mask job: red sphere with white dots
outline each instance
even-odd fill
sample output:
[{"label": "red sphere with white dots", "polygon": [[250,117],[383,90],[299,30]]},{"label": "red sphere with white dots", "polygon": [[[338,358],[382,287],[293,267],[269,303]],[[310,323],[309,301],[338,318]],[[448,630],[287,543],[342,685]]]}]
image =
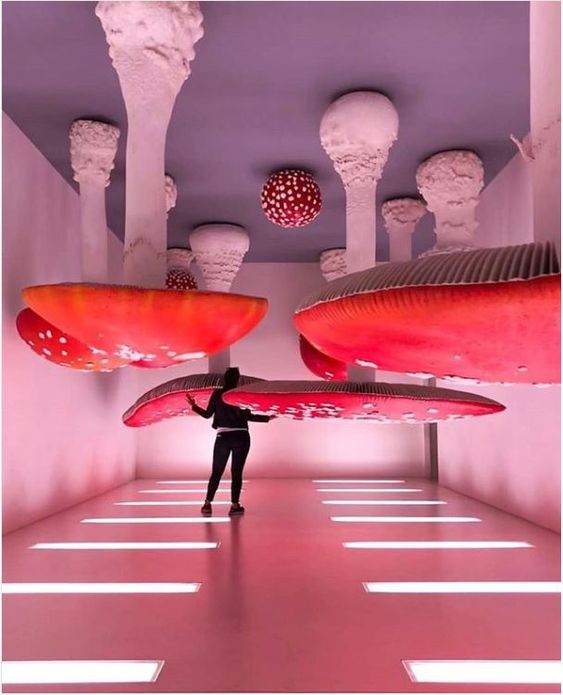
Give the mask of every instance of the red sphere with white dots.
[{"label": "red sphere with white dots", "polygon": [[171,268],[167,274],[166,285],[167,289],[182,290],[193,290],[197,289],[197,283],[193,275],[189,271],[177,268]]},{"label": "red sphere with white dots", "polygon": [[261,200],[262,207],[269,220],[278,226],[295,228],[305,226],[317,217],[321,209],[322,199],[319,187],[311,175],[305,171],[292,169],[279,171],[268,178],[262,189]]}]

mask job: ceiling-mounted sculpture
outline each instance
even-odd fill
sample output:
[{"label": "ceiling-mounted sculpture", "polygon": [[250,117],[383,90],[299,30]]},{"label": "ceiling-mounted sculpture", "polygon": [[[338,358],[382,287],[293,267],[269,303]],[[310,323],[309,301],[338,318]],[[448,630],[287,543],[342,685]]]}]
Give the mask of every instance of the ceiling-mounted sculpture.
[{"label": "ceiling-mounted sculpture", "polygon": [[496,413],[506,409],[500,403],[477,395],[447,389],[423,386],[366,382],[267,381],[240,386],[223,394],[224,402],[259,413],[298,420],[324,418],[369,421],[376,423],[394,423],[417,424]]},{"label": "ceiling-mounted sculpture", "polygon": [[171,248],[167,250],[167,264],[168,268],[166,282],[167,289],[184,290],[197,290],[197,283],[195,278],[189,269],[194,257],[193,252],[187,249],[179,248]]},{"label": "ceiling-mounted sculpture", "polygon": [[475,247],[474,238],[478,223],[476,217],[476,209],[479,202],[479,196],[484,184],[484,170],[480,158],[473,152],[466,150],[451,150],[437,153],[420,164],[416,173],[416,179],[419,192],[425,199],[428,210],[434,214],[436,241],[434,246],[419,257],[456,251],[470,251]]},{"label": "ceiling-mounted sculpture", "polygon": [[[132,427],[140,427],[150,425],[172,417],[189,415],[193,413],[186,399],[187,394],[191,395],[200,407],[207,407],[211,394],[223,385],[223,374],[210,374],[196,374],[171,380],[151,389],[145,393],[123,414],[122,419],[125,425]],[[239,384],[244,385],[260,380],[258,378],[241,375]]]},{"label": "ceiling-mounted sculpture", "polygon": [[91,285],[78,283],[27,287],[22,292],[23,300],[38,314],[63,332],[96,349],[105,351],[108,355],[134,361],[150,362],[157,366],[168,366],[218,352],[243,337],[261,321],[267,311],[267,299],[215,292],[190,292],[109,285]]},{"label": "ceiling-mounted sculpture", "polygon": [[418,222],[427,212],[425,205],[419,199],[405,197],[391,199],[382,204],[381,211],[389,237],[389,261],[394,262],[408,261],[412,259],[412,236]]},{"label": "ceiling-mounted sculpture", "polygon": [[318,349],[335,358],[352,363],[371,362],[382,370],[485,382],[526,383],[560,383],[560,277],[558,260],[552,245],[529,244],[520,246],[474,250],[461,253],[438,254],[404,263],[390,263],[336,280],[303,301],[293,316],[297,329]]},{"label": "ceiling-mounted sculpture", "polygon": [[97,371],[106,372],[125,366],[131,362],[128,358],[121,358],[86,344],[61,331],[55,326],[44,319],[33,311],[28,308],[21,311],[16,318],[16,327],[19,335],[31,350],[51,363],[78,371],[93,372]]},{"label": "ceiling-mounted sculpture", "polygon": [[271,175],[267,180],[262,188],[261,199],[262,208],[268,219],[276,225],[286,228],[295,228],[305,226],[314,220],[320,212],[322,204],[322,198],[320,189],[311,174],[305,171],[297,169],[285,169]]},{"label": "ceiling-mounted sculpture", "polygon": [[314,374],[320,378],[331,381],[334,380],[345,380],[347,377],[346,363],[335,359],[317,350],[303,335],[299,335],[299,341],[300,355],[306,367]]}]

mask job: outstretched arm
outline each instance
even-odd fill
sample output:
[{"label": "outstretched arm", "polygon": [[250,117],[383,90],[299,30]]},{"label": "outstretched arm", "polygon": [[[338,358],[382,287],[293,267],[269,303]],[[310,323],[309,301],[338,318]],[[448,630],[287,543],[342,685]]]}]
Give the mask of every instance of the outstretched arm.
[{"label": "outstretched arm", "polygon": [[273,416],[262,415],[254,414],[250,412],[248,412],[247,416],[247,420],[253,422],[261,422],[266,423],[273,419]]},{"label": "outstretched arm", "polygon": [[186,398],[192,409],[196,413],[202,417],[207,419],[211,418],[215,411],[216,393],[214,391],[210,398],[208,405],[206,409],[204,409],[197,405],[194,399],[191,395],[187,394]]}]

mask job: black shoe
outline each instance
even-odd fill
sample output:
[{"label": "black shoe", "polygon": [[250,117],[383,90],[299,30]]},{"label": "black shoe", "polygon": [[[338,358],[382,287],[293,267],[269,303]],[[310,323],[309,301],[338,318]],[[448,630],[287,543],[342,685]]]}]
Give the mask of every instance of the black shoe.
[{"label": "black shoe", "polygon": [[212,507],[210,502],[209,501],[205,501],[205,502],[201,509],[201,513],[206,516],[211,516],[212,514]]},{"label": "black shoe", "polygon": [[229,516],[235,515],[242,514],[245,512],[245,508],[239,504],[238,503],[236,504],[232,504],[232,505],[229,511]]}]

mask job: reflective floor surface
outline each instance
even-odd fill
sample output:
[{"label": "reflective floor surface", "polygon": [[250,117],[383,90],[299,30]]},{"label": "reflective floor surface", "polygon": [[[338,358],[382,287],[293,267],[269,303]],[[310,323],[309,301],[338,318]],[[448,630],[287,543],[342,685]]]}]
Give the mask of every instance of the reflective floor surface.
[{"label": "reflective floor surface", "polygon": [[[422,480],[317,482],[310,480],[248,480],[243,494],[246,516],[228,519],[228,484],[218,495],[211,523],[198,514],[203,484],[139,480],[6,536],[4,542],[4,661],[157,661],[146,682],[92,683],[103,671],[103,664],[84,664],[79,671],[90,683],[3,685],[7,692],[560,692],[555,683],[494,683],[509,678],[501,665],[472,663],[508,660],[508,671],[515,679],[546,677],[547,661],[560,659],[559,535],[431,483]],[[4,674],[32,679],[33,665],[11,665]],[[529,677],[528,662],[541,662]],[[463,683],[434,682],[445,678]]]}]

